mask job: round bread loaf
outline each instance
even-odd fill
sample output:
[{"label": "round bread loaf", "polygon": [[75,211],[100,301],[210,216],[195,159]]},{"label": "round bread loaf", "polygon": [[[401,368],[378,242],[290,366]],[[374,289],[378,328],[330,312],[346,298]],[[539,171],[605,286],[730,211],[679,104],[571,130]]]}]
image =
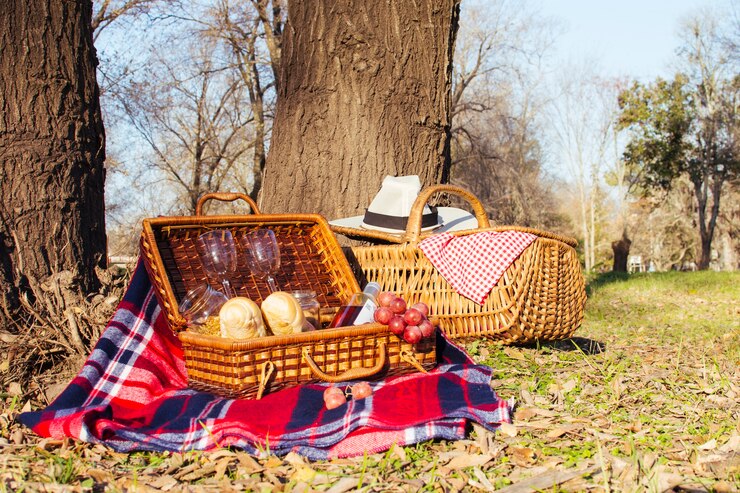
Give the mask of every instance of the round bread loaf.
[{"label": "round bread loaf", "polygon": [[250,299],[243,297],[236,297],[228,300],[222,307],[219,312],[220,326],[220,332],[222,337],[241,339],[245,339],[265,336],[266,332],[261,311],[257,304]]},{"label": "round bread loaf", "polygon": [[302,332],[306,320],[301,306],[297,299],[290,293],[282,291],[272,292],[267,298],[262,301],[261,307],[263,318],[274,335],[284,335]]}]

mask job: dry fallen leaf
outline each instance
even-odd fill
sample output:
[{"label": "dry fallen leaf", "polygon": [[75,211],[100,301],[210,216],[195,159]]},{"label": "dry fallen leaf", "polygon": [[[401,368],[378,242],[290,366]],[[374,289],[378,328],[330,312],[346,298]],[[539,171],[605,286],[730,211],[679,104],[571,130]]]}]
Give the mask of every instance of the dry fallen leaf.
[{"label": "dry fallen leaf", "polygon": [[565,425],[567,426],[562,426],[555,428],[548,432],[546,436],[551,439],[558,438],[566,434],[574,431],[580,428],[579,426],[575,425]]},{"label": "dry fallen leaf", "polygon": [[407,459],[406,453],[403,447],[398,447],[400,446],[393,445],[393,449],[392,451],[393,455],[394,455],[404,463]]},{"label": "dry fallen leaf", "polygon": [[166,491],[172,488],[178,484],[178,481],[173,477],[169,475],[164,475],[166,476],[161,476],[154,479],[148,484],[153,487],[161,490]]},{"label": "dry fallen leaf", "polygon": [[527,405],[532,406],[535,404],[535,400],[533,396],[528,390],[524,389],[523,388],[520,392],[520,394],[522,399]]},{"label": "dry fallen leaf", "polygon": [[541,419],[539,420],[522,423],[521,427],[525,428],[538,429],[551,429],[553,426],[554,419]]},{"label": "dry fallen leaf", "polygon": [[714,438],[710,440],[703,444],[698,446],[697,448],[701,450],[713,450],[717,448],[717,442]]},{"label": "dry fallen leaf", "polygon": [[306,464],[306,459],[302,456],[292,451],[283,458],[285,462],[294,466],[297,466]]},{"label": "dry fallen leaf", "polygon": [[208,459],[211,461],[215,461],[220,459],[224,457],[235,458],[237,454],[233,451],[225,448],[215,450],[214,452],[209,453]]},{"label": "dry fallen leaf", "polygon": [[492,491],[496,489],[480,468],[474,466],[473,473],[476,478],[487,491]]},{"label": "dry fallen leaf", "polygon": [[577,385],[577,383],[575,379],[571,379],[567,381],[562,385],[562,390],[565,394],[575,389]]},{"label": "dry fallen leaf", "polygon": [[514,415],[514,419],[518,421],[526,421],[537,415],[537,409],[526,407],[528,408],[521,408],[517,409]]},{"label": "dry fallen leaf", "polygon": [[284,462],[279,457],[272,455],[270,455],[265,463],[265,468],[269,470],[275,468],[279,467]]},{"label": "dry fallen leaf", "polygon": [[349,477],[345,477],[336,482],[331,488],[327,490],[327,493],[343,493],[355,489],[359,486],[356,478]]},{"label": "dry fallen leaf", "polygon": [[462,454],[453,458],[450,462],[445,465],[445,468],[451,470],[462,469],[469,467],[480,466],[489,462],[493,457],[488,454]]},{"label": "dry fallen leaf", "polygon": [[16,428],[11,434],[11,442],[17,445],[23,443],[25,435],[24,434],[23,430],[19,428]]},{"label": "dry fallen leaf", "polygon": [[245,452],[236,452],[237,458],[241,466],[245,468],[248,474],[250,474],[262,471],[265,468],[259,464],[253,457]]},{"label": "dry fallen leaf", "polygon": [[663,492],[671,491],[677,486],[681,484],[684,480],[683,476],[668,471],[662,467],[656,472],[657,486],[657,490]]},{"label": "dry fallen leaf", "polygon": [[510,449],[511,453],[511,459],[514,464],[523,467],[527,467],[532,465],[536,463],[538,454],[534,449],[527,447],[523,447],[521,448],[514,448]]},{"label": "dry fallen leaf", "polygon": [[110,471],[94,468],[86,470],[86,474],[91,478],[97,483],[104,483],[109,481],[113,479],[113,475]]},{"label": "dry fallen leaf", "polygon": [[705,473],[710,473],[718,477],[724,477],[740,473],[740,456],[736,455],[729,456],[716,454],[711,454],[709,455],[699,457],[695,466],[696,470]]},{"label": "dry fallen leaf", "polygon": [[525,361],[527,359],[526,358],[522,351],[508,346],[507,346],[505,347],[504,348],[504,353],[509,357],[513,359],[521,361]]},{"label": "dry fallen leaf", "polygon": [[291,480],[294,480],[298,482],[305,482],[310,484],[316,476],[317,472],[310,467],[306,466],[299,466],[296,470],[291,477]]},{"label": "dry fallen leaf", "polygon": [[733,485],[726,481],[720,481],[712,485],[714,493],[736,493],[737,489]]},{"label": "dry fallen leaf", "polygon": [[18,396],[22,395],[23,392],[20,383],[16,382],[12,382],[8,385],[7,389],[7,393],[11,395],[12,396]]},{"label": "dry fallen leaf", "polygon": [[499,430],[502,434],[508,437],[514,437],[517,435],[518,431],[516,426],[510,423],[501,423]]},{"label": "dry fallen leaf", "polygon": [[222,479],[224,477],[227,470],[232,460],[233,459],[228,457],[224,457],[216,462],[215,471],[214,477],[218,480]]},{"label": "dry fallen leaf", "polygon": [[734,434],[728,441],[719,448],[720,451],[727,453],[733,452],[738,454],[740,451],[740,435]]}]

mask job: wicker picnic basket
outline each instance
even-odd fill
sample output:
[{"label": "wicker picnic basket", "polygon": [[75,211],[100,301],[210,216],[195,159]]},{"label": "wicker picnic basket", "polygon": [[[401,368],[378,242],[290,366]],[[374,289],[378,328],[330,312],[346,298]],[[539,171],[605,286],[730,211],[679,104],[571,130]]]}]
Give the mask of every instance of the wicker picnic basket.
[{"label": "wicker picnic basket", "polygon": [[[189,290],[206,281],[218,290],[222,288],[207,278],[195,248],[195,238],[203,232],[216,229],[229,229],[235,236],[257,228],[271,228],[275,233],[281,253],[281,271],[275,276],[284,291],[313,290],[328,318],[360,288],[342,251],[324,218],[316,214],[263,215],[248,196],[241,194],[214,193],[204,195],[198,202],[195,216],[153,218],[144,220],[141,241],[142,258],[162,309],[170,326],[178,335],[183,347],[189,386],[231,398],[259,398],[265,393],[293,385],[318,381],[339,382],[360,379],[370,379],[431,369],[437,363],[434,344],[412,346],[390,332],[386,325],[374,324],[320,330],[285,336],[270,336],[247,340],[227,339],[188,331],[184,317],[178,312],[178,304]],[[237,295],[249,297],[259,304],[270,292],[266,281],[251,275],[237,246],[237,269],[229,279]],[[203,204],[210,199],[225,201],[244,199],[251,207],[253,215],[202,215]]]},{"label": "wicker picnic basket", "polygon": [[[392,291],[413,302],[421,301],[429,305],[432,313],[439,321],[439,328],[452,338],[473,338],[484,337],[502,344],[528,343],[540,340],[556,340],[570,337],[581,324],[586,297],[584,280],[575,249],[576,240],[555,234],[530,228],[513,226],[491,227],[485,209],[475,195],[460,187],[449,185],[438,185],[422,189],[411,210],[405,234],[399,236],[384,232],[336,226],[330,226],[334,232],[352,238],[370,242],[371,246],[353,246],[347,254],[357,276],[380,284],[382,289]],[[507,269],[484,303],[480,305],[458,294],[425,257],[418,245],[429,233],[421,234],[422,209],[434,193],[444,192],[462,197],[471,205],[479,228],[452,233],[458,236],[473,234],[477,232],[515,230],[534,234],[538,237]]]}]

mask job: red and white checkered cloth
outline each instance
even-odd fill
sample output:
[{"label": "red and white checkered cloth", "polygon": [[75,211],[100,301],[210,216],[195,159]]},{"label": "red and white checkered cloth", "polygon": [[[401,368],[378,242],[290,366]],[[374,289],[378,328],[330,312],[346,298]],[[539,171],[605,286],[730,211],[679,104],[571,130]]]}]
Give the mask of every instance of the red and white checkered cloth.
[{"label": "red and white checkered cloth", "polygon": [[505,271],[522,252],[536,239],[536,235],[517,231],[505,231],[501,232],[482,232],[461,236],[455,236],[449,233],[443,233],[430,236],[420,243],[419,247],[428,259],[451,286],[461,295],[479,304],[483,304],[491,291]]}]

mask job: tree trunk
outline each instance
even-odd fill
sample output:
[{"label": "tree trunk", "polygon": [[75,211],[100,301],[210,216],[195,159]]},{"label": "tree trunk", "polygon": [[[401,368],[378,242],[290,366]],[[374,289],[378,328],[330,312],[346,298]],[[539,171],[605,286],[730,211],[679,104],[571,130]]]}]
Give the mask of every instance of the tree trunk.
[{"label": "tree trunk", "polygon": [[424,186],[449,180],[450,103],[452,58],[459,14],[459,0],[440,0],[371,2],[352,0],[329,2],[293,0],[289,2],[288,20],[284,31],[277,107],[261,196],[261,208],[266,212],[319,212],[330,218],[362,213],[378,190],[385,175],[418,174]]},{"label": "tree trunk", "polygon": [[589,201],[589,241],[590,247],[589,260],[591,269],[595,268],[596,264],[596,197],[596,187],[590,192]]},{"label": "tree trunk", "polygon": [[708,189],[710,186],[710,176],[703,176],[703,180],[695,179],[692,180],[694,187],[695,197],[697,201],[698,223],[701,249],[697,265],[698,270],[706,270],[710,267],[712,243],[716,226],[717,219],[719,215],[721,191],[724,180],[721,173],[711,177],[711,193],[712,203],[708,219],[707,216],[707,208],[709,197]]},{"label": "tree trunk", "polygon": [[106,242],[104,216],[104,135],[95,70],[97,62],[91,32],[92,4],[90,0],[67,1],[43,0],[6,0],[0,3],[0,136],[0,194],[2,198],[0,241],[0,283],[6,318],[17,308],[20,292],[28,293],[32,300],[40,294],[40,284],[54,273],[69,271],[73,285],[88,293],[98,288],[99,283],[94,268],[105,264]]},{"label": "tree trunk", "polygon": [[631,241],[628,237],[626,231],[624,231],[621,239],[611,243],[614,257],[613,266],[613,272],[628,272],[628,266],[627,266],[631,243]]}]

